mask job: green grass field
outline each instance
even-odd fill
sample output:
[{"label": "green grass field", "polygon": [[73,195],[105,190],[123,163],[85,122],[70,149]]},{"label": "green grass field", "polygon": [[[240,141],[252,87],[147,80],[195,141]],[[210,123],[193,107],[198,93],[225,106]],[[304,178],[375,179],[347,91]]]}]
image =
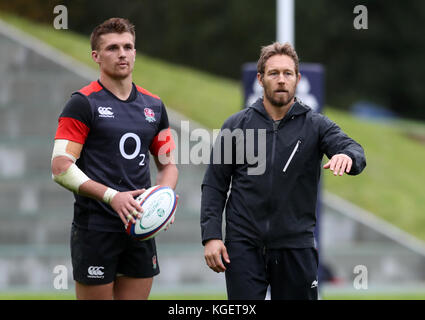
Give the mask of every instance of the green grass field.
[{"label": "green grass field", "polygon": [[425,124],[406,121],[389,124],[369,122],[360,120],[346,113],[329,108],[325,113],[338,124],[364,147],[367,160],[367,167],[361,175],[354,177],[345,176],[341,177],[334,177],[328,172],[324,172],[324,188],[366,209],[419,238],[425,241],[425,190],[424,186],[425,178],[425,171],[423,167],[425,156],[425,145],[415,140],[409,139],[408,134],[413,130],[419,133],[425,130]]},{"label": "green grass field", "polygon": [[[395,292],[387,293],[380,293],[373,292],[369,293],[342,293],[322,294],[321,299],[324,300],[425,300],[425,292],[403,292],[399,293]],[[0,294],[0,300],[75,300],[75,293],[4,293]],[[192,293],[194,294],[152,294],[148,300],[226,300],[226,294],[198,294]]]},{"label": "green grass field", "polygon": [[376,294],[357,295],[359,294],[344,294],[326,295],[321,298],[324,300],[425,300],[425,294],[415,293],[404,293],[396,294],[398,293],[386,294],[380,294],[374,293]]},{"label": "green grass field", "polygon": [[[70,292],[60,293],[62,292],[54,293],[49,292],[47,293],[27,293],[23,292],[23,293],[18,292],[16,293],[0,293],[0,300],[75,300],[75,294]],[[148,300],[226,300],[226,294],[221,295],[217,294],[198,294],[194,293],[192,294],[162,294],[160,295],[156,294],[152,294]]]}]

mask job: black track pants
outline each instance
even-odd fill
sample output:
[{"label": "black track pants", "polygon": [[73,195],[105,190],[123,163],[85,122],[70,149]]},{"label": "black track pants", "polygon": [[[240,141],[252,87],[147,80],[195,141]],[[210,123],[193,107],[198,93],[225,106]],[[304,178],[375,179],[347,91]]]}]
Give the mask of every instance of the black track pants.
[{"label": "black track pants", "polygon": [[225,273],[228,298],[230,300],[264,300],[269,284],[271,289],[271,299],[300,300],[317,300],[318,296],[318,284],[317,279],[318,257],[316,248],[290,249],[268,249],[256,247],[247,242],[239,241],[227,241],[226,245],[230,260],[230,264],[225,264],[227,269]]}]

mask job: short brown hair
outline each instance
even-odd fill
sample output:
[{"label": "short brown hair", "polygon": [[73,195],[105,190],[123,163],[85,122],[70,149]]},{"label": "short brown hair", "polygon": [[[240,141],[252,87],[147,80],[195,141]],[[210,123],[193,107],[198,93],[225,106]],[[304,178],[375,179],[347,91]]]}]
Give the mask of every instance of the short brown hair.
[{"label": "short brown hair", "polygon": [[297,54],[295,50],[291,45],[292,44],[286,43],[282,44],[278,42],[275,42],[267,46],[262,47],[260,57],[257,64],[257,72],[263,75],[265,71],[265,64],[269,58],[275,55],[286,55],[292,58],[294,62],[295,66],[295,71],[297,75],[299,72],[299,59]]},{"label": "short brown hair", "polygon": [[132,34],[135,42],[135,27],[129,20],[121,18],[110,18],[99,25],[94,29],[91,35],[90,40],[92,50],[97,50],[99,45],[100,37],[101,35],[111,33],[119,33],[119,34],[123,33],[128,32]]}]

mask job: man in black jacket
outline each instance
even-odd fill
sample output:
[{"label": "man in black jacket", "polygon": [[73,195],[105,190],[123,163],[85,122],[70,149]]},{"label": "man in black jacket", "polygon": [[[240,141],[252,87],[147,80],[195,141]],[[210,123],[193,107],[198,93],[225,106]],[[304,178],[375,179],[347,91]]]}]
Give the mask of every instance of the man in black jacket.
[{"label": "man in black jacket", "polygon": [[[225,272],[228,299],[264,299],[270,284],[272,299],[317,299],[317,275],[318,257],[314,239],[315,213],[322,158],[325,153],[330,160],[322,167],[332,171],[335,176],[359,174],[366,165],[364,152],[361,146],[347,135],[333,122],[296,99],[295,92],[300,78],[298,58],[294,49],[288,44],[274,43],[263,48],[257,66],[257,78],[264,90],[263,97],[249,107],[233,115],[226,120],[216,141],[211,156],[211,160],[202,184],[201,219],[202,242],[205,247],[204,254],[207,265],[216,272]],[[222,238],[222,215],[225,207],[226,237],[224,244]],[[255,151],[259,159],[255,168],[248,150]]]}]

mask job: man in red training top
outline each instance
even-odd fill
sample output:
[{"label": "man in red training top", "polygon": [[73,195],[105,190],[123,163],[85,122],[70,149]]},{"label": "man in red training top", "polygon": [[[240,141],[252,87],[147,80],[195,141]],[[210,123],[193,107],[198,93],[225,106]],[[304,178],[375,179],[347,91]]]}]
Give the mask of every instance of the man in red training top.
[{"label": "man in red training top", "polygon": [[165,185],[174,189],[177,183],[178,171],[173,159],[172,152],[175,147],[170,131],[166,109],[159,97],[132,83],[132,73],[136,55],[134,26],[127,19],[111,18],[95,28],[91,36],[92,58],[99,65],[100,77],[71,96],[60,116],[54,144],[52,159],[53,180],[73,192],[75,196],[73,223],[71,233],[71,254],[77,299],[148,299],[154,276],[159,272],[155,240],[139,241],[125,234],[125,225],[139,217],[142,209],[134,199],[151,186],[149,164],[149,152],[153,155],[158,171],[156,184]]}]

